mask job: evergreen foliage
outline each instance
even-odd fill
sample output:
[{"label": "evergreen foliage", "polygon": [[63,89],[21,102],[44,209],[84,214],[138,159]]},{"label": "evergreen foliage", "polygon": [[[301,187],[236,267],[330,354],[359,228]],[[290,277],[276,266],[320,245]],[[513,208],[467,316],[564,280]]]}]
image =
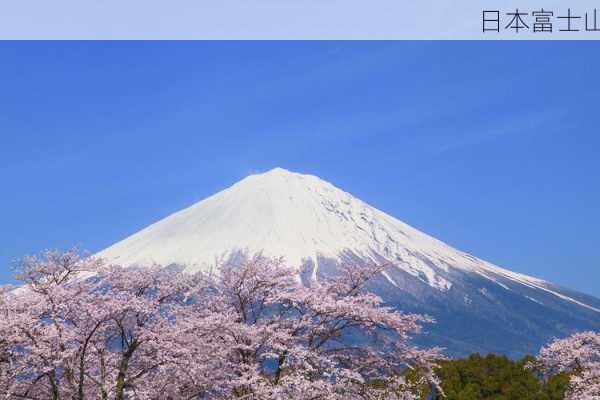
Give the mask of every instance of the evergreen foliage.
[{"label": "evergreen foliage", "polygon": [[[506,357],[492,354],[484,356],[477,354],[472,354],[468,358],[441,361],[437,372],[447,400],[562,400],[569,384],[569,375],[564,373],[557,374],[543,381],[535,370],[527,367],[534,359],[529,356],[517,361],[512,360]],[[434,399],[441,400],[445,398],[438,394]]]}]

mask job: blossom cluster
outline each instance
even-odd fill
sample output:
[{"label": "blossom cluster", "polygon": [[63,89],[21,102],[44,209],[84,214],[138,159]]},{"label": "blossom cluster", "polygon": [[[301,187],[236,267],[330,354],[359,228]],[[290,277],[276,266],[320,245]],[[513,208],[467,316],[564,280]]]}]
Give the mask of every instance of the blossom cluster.
[{"label": "blossom cluster", "polygon": [[538,365],[544,376],[550,376],[557,373],[564,372],[570,373],[570,387],[566,394],[566,400],[600,400],[600,332],[585,331],[577,333],[563,339],[555,339],[541,349],[537,361]]},{"label": "blossom cluster", "polygon": [[[16,288],[4,288],[0,296],[0,396],[9,399],[247,399],[251,400],[302,399],[369,399],[412,400],[418,398],[417,388],[439,384],[433,371],[440,356],[439,349],[418,349],[409,342],[430,319],[424,316],[403,313],[384,305],[379,297],[364,291],[365,284],[383,269],[369,264],[341,267],[335,278],[304,285],[296,269],[287,267],[283,260],[252,256],[237,264],[224,264],[211,273],[188,274],[176,268],[114,266],[92,257],[82,257],[73,251],[64,253],[49,251],[42,256],[23,259],[18,277],[24,284]],[[408,367],[417,372],[417,379],[407,380],[404,373]]]}]

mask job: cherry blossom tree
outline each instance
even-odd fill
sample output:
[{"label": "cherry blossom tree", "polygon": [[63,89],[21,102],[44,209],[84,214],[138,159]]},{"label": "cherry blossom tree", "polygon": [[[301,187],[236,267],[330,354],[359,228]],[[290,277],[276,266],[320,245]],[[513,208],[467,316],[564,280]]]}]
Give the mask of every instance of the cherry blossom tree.
[{"label": "cherry blossom tree", "polygon": [[[216,274],[203,276],[199,297],[195,307],[210,317],[210,332],[218,332],[220,342],[225,343],[227,364],[232,368],[228,371],[232,384],[232,393],[238,397],[258,399],[365,398],[410,398],[408,383],[403,380],[402,371],[406,368],[417,368],[424,379],[433,384],[437,382],[432,370],[435,359],[441,358],[438,349],[420,350],[409,344],[410,335],[420,333],[420,323],[432,321],[420,315],[404,314],[382,305],[381,299],[364,291],[365,284],[382,271],[382,267],[370,266],[343,267],[335,280],[320,282],[308,288],[301,284],[297,270],[285,266],[282,259],[270,259],[255,255],[241,265],[225,265]],[[378,389],[368,384],[376,380],[385,380],[384,389]]]},{"label": "cherry blossom tree", "polygon": [[156,267],[126,270],[118,267],[107,267],[93,258],[81,258],[74,252],[60,253],[50,251],[42,258],[31,257],[23,260],[18,277],[26,284],[11,293],[5,293],[2,300],[3,319],[0,323],[0,334],[10,361],[2,378],[3,390],[6,397],[33,399],[124,399],[140,392],[140,397],[145,398],[147,392],[158,393],[169,388],[163,379],[164,373],[184,350],[173,347],[173,337],[178,336],[177,327],[170,320],[183,305],[193,278]]},{"label": "cherry blossom tree", "polygon": [[600,399],[600,333],[588,331],[574,334],[568,338],[554,340],[542,348],[537,359],[538,367],[545,377],[561,372],[571,372],[570,387],[566,394],[566,400],[595,400]]},{"label": "cherry blossom tree", "polygon": [[[81,257],[74,251],[63,253],[51,251],[42,256],[23,259],[18,277],[25,284],[17,288],[5,288],[0,298],[0,390],[4,398],[37,399],[280,399],[416,399],[414,388],[425,383],[438,385],[433,369],[440,356],[438,349],[419,350],[410,344],[411,336],[419,333],[421,324],[432,320],[419,315],[405,314],[384,306],[380,298],[364,291],[365,284],[382,270],[378,266],[350,266],[342,268],[336,279],[312,283],[312,288],[302,285],[297,270],[285,266],[283,260],[259,256],[249,257],[240,265],[224,264],[213,273],[186,274],[177,269],[152,266],[143,268],[111,266],[91,257]],[[402,377],[406,367],[418,371],[420,382],[409,382]]]}]

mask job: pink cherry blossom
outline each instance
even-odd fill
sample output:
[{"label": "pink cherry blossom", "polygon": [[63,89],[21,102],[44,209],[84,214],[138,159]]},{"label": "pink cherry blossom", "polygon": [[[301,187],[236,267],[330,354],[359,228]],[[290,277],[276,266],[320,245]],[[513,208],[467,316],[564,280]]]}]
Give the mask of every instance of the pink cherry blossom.
[{"label": "pink cherry blossom", "polygon": [[[176,269],[156,266],[125,268],[104,263],[92,257],[81,257],[74,251],[63,253],[51,251],[40,257],[30,257],[23,260],[18,277],[25,284],[18,288],[4,288],[0,298],[0,390],[3,397],[9,399],[266,399],[383,399],[410,400],[419,398],[413,393],[415,383],[439,384],[434,373],[435,361],[441,358],[439,349],[419,349],[410,344],[410,338],[420,333],[421,325],[432,321],[424,316],[402,313],[383,304],[381,299],[364,291],[365,284],[382,270],[381,266],[343,266],[335,279],[313,282],[309,288],[302,284],[297,270],[286,267],[283,260],[253,256],[240,265],[224,264],[211,273],[187,274]],[[401,373],[407,368],[417,368],[422,381],[408,383]]]},{"label": "pink cherry blossom", "polygon": [[566,395],[566,400],[595,400],[600,399],[600,333],[588,331],[577,333],[563,339],[556,339],[541,349],[537,361],[544,376],[548,376],[565,371],[571,372],[570,387]]}]

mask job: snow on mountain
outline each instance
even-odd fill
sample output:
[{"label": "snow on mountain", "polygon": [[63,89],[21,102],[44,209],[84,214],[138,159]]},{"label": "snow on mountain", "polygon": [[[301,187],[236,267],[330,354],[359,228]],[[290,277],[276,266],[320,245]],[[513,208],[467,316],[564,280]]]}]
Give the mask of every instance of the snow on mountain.
[{"label": "snow on mountain", "polygon": [[600,330],[600,299],[565,289],[545,281],[499,267],[456,249],[371,206],[315,176],[295,173],[279,168],[264,173],[249,176],[227,189],[167,217],[97,254],[111,262],[124,265],[178,264],[190,271],[212,268],[218,263],[243,252],[253,253],[258,252],[275,257],[284,256],[290,265],[312,267],[309,279],[316,279],[334,272],[341,261],[387,263],[391,266],[369,287],[388,303],[406,311],[424,313],[434,316],[438,322],[428,330],[422,344],[446,346],[450,354],[461,355],[474,351],[484,352],[493,351],[516,356],[537,351],[540,345],[554,336],[563,336],[577,330],[589,329]]},{"label": "snow on mountain", "polygon": [[[261,251],[268,256],[284,256],[289,263],[299,266],[309,259],[317,266],[313,273],[318,274],[318,260],[323,258],[340,259],[343,254],[350,252],[361,258],[380,262],[382,258],[434,288],[444,291],[451,288],[453,283],[437,272],[457,268],[476,273],[492,281],[498,275],[531,287],[544,290],[564,299],[600,312],[598,308],[583,303],[549,289],[545,281],[506,270],[455,249],[436,239],[371,206],[315,176],[295,173],[276,167],[267,173],[252,175],[224,190],[152,225],[101,252],[99,256],[124,265],[156,263],[166,265],[174,263],[187,266],[188,270],[206,269],[237,251],[246,250],[251,253]],[[388,274],[386,279],[395,284]],[[495,283],[510,291],[500,282]]]}]

